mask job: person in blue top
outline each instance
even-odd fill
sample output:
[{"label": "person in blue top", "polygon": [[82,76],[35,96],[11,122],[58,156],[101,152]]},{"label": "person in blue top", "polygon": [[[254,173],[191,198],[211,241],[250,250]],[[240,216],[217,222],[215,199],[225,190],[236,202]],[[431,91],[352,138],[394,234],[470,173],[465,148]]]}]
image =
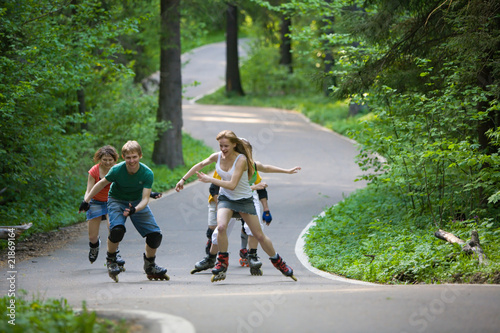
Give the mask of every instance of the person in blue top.
[{"label": "person in blue top", "polygon": [[95,184],[91,191],[86,194],[80,208],[85,211],[85,206],[95,194],[99,193],[107,184],[112,183],[109,191],[107,204],[109,216],[109,226],[110,230],[107,242],[107,267],[109,276],[118,283],[118,275],[121,271],[116,262],[116,253],[118,246],[126,231],[125,223],[128,216],[139,234],[146,239],[145,251],[143,255],[145,271],[149,280],[169,280],[166,269],[155,264],[156,252],[162,241],[162,234],[148,205],[154,178],[152,170],[140,161],[142,157],[142,149],[137,141],[128,141],[122,148],[122,155],[124,162],[119,163],[112,167],[104,178]]}]

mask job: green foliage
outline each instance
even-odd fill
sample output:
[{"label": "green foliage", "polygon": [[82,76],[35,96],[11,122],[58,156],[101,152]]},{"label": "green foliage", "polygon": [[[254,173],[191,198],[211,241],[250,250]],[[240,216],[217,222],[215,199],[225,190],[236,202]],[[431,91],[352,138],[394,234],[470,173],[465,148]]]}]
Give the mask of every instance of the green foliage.
[{"label": "green foliage", "polygon": [[[94,332],[127,332],[127,327],[124,321],[117,323],[106,319],[98,318],[95,312],[90,312],[86,307],[85,303],[82,304],[82,310],[76,313],[67,303],[66,299],[49,299],[45,300],[39,299],[26,300],[25,297],[13,297],[5,296],[0,299],[0,312],[4,314],[5,318],[0,322],[0,331],[7,333],[14,333],[18,332],[27,333],[50,332],[79,332],[83,333]],[[8,316],[12,313],[13,317]]]},{"label": "green foliage", "polygon": [[[98,87],[93,87],[89,92],[89,96],[88,103],[93,106],[86,116],[89,129],[87,134],[93,138],[92,147],[89,157],[92,157],[97,148],[107,144],[111,144],[120,152],[121,147],[127,140],[135,140],[142,144],[154,142],[160,132],[167,128],[168,124],[164,123],[158,123],[156,120],[156,114],[158,106],[157,96],[144,94],[141,88],[133,83],[131,79],[125,79],[121,80],[117,80],[109,84],[102,84]],[[143,149],[143,155],[148,156],[152,151],[147,144]],[[103,100],[101,96],[108,96]],[[119,121],[117,121],[117,115],[119,115]]]},{"label": "green foliage", "polygon": [[[277,6],[271,9],[291,14],[296,22],[315,16],[318,20],[301,29],[295,28],[291,38],[296,41],[295,56],[309,64],[311,56],[304,44],[317,51],[318,56],[333,53],[333,67],[329,73],[333,97],[350,99],[369,108],[370,116],[363,116],[364,127],[353,128],[349,133],[362,147],[358,162],[367,172],[363,178],[376,184],[391,183],[407,203],[408,215],[430,214],[435,225],[444,226],[449,219],[458,216],[486,215],[495,218],[499,179],[498,134],[500,119],[498,100],[500,93],[495,73],[500,71],[499,63],[500,27],[497,20],[500,9],[498,2],[489,0],[449,1],[447,9],[434,3],[410,1],[404,3],[390,0],[379,0],[368,2],[337,1],[332,5],[325,1],[310,1],[299,6],[295,1]],[[318,61],[317,67],[320,71],[324,67]]]},{"label": "green foliage", "polygon": [[104,9],[99,1],[88,0],[73,4],[62,2],[43,1],[39,2],[25,1],[7,2],[0,14],[0,83],[0,157],[2,161],[1,168],[0,187],[3,191],[0,198],[0,221],[4,224],[17,224],[30,221],[35,222],[35,228],[45,229],[45,221],[48,217],[59,218],[60,212],[68,208],[68,198],[72,198],[78,189],[72,176],[73,161],[77,160],[83,146],[90,142],[86,136],[79,133],[80,124],[84,118],[78,111],[77,91],[100,81],[105,83],[130,74],[127,68],[114,62],[115,55],[124,51],[120,45],[111,41],[118,36],[135,30],[135,20],[112,21],[115,7]]},{"label": "green foliage", "polygon": [[466,241],[470,236],[470,231],[474,229],[479,232],[481,244],[490,264],[487,266],[479,265],[476,257],[464,254],[459,247],[437,239],[432,235],[436,229],[432,224],[430,214],[411,218],[405,213],[406,204],[390,185],[377,187],[371,185],[352,194],[343,201],[325,211],[325,215],[317,218],[316,225],[311,228],[306,236],[306,252],[315,267],[350,278],[379,283],[425,283],[468,282],[479,272],[491,277],[500,270],[500,223],[487,219],[478,218],[466,221],[449,221],[448,230]]}]

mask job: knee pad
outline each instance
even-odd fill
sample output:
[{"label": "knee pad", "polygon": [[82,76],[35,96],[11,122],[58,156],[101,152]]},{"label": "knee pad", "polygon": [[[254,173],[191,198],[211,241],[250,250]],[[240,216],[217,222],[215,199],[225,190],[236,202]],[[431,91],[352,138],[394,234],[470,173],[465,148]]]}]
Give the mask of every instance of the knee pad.
[{"label": "knee pad", "polygon": [[108,238],[112,243],[116,243],[120,242],[123,238],[126,231],[126,230],[125,226],[121,225],[117,225],[111,229]]},{"label": "knee pad", "polygon": [[211,238],[214,231],[214,229],[208,228],[207,227],[206,235],[209,240]]},{"label": "knee pad", "polygon": [[162,234],[158,232],[154,232],[146,235],[146,243],[150,248],[155,249],[159,247],[162,241]]}]

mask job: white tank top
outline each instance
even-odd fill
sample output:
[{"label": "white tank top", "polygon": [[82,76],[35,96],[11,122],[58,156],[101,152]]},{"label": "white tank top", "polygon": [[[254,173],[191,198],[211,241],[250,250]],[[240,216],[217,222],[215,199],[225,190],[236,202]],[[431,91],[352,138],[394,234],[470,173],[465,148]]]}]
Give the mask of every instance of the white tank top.
[{"label": "white tank top", "polygon": [[[222,187],[220,187],[219,195],[220,194],[224,195],[231,200],[237,200],[252,197],[252,191],[249,184],[248,178],[244,172],[243,174],[234,190],[230,190]],[[220,151],[216,165],[216,171],[223,181],[230,181],[234,172],[235,167],[236,163],[242,154],[238,155],[233,164],[231,169],[227,172],[222,170],[220,166],[220,159],[222,154]]]}]

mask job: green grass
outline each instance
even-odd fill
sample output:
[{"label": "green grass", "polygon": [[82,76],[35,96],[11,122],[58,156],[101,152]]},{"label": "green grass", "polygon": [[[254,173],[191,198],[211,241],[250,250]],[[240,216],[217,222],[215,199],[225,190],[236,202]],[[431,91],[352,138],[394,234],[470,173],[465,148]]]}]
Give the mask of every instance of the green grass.
[{"label": "green grass", "polygon": [[105,333],[109,332],[124,333],[128,331],[128,326],[125,320],[117,322],[97,317],[96,313],[86,309],[85,303],[83,303],[82,310],[78,312],[74,311],[67,303],[66,299],[48,299],[44,300],[35,298],[28,300],[23,296],[11,297],[7,295],[0,299],[0,312],[4,314],[0,324],[0,331],[7,333],[36,333],[40,332],[63,333],[69,332],[76,333],[81,332]]},{"label": "green grass", "polygon": [[432,233],[437,229],[430,224],[431,216],[421,216],[417,218],[409,218],[405,213],[404,203],[389,187],[379,188],[369,186],[357,191],[338,204],[327,209],[324,216],[317,218],[316,225],[309,230],[305,249],[312,265],[320,269],[354,279],[378,283],[419,283],[474,282],[480,277],[483,282],[494,282],[500,270],[499,260],[500,246],[499,240],[500,226],[490,221],[450,221],[446,226],[446,230],[465,240],[469,239],[471,230],[478,230],[482,245],[490,265],[480,265],[475,255],[466,255],[458,245],[454,245],[438,239]]},{"label": "green grass", "polygon": [[215,31],[209,33],[205,35],[201,35],[196,38],[183,39],[181,45],[183,54],[201,46],[225,41],[225,31]]}]

